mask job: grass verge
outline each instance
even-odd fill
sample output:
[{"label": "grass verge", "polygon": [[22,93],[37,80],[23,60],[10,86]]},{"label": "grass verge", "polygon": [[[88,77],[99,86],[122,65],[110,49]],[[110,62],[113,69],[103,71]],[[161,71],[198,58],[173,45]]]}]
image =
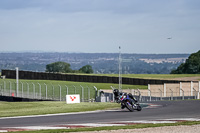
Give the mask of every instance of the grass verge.
[{"label": "grass verge", "polygon": [[[85,128],[69,129],[53,130],[48,130],[32,131],[21,131],[19,132],[26,133],[51,133],[49,132],[54,133],[58,133],[75,132],[82,132],[93,131],[110,130],[128,129],[133,129],[146,128],[157,127],[172,126],[189,125],[195,125],[200,124],[200,121],[187,121],[183,122],[172,123],[158,124],[138,124],[134,125],[120,126],[104,127],[99,127],[89,128]],[[18,133],[17,131],[16,133]]]},{"label": "grass verge", "polygon": [[97,102],[92,103],[88,103],[72,104],[67,104],[64,102],[49,102],[44,101],[46,102],[0,102],[0,117],[7,117],[18,116],[37,115],[50,114],[63,113],[76,112],[91,111],[98,110],[102,110],[114,108],[119,108],[119,104],[115,103],[95,103]]},{"label": "grass verge", "polygon": [[[192,77],[198,77],[199,80],[200,78],[200,74],[122,74],[122,77],[130,78],[134,78],[149,79],[173,79],[177,78]],[[118,77],[118,75],[116,74],[95,74],[98,76],[107,76],[114,77]]]}]

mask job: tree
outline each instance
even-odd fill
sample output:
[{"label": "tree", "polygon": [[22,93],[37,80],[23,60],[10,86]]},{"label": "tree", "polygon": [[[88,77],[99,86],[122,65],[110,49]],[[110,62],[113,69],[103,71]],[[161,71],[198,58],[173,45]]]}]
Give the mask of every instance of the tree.
[{"label": "tree", "polygon": [[88,73],[86,74],[93,73],[93,71],[92,66],[88,65],[87,65],[83,66],[83,67],[79,69],[79,72],[84,73]]},{"label": "tree", "polygon": [[200,50],[196,53],[191,54],[187,60],[186,61],[186,62],[181,64],[176,70],[173,70],[172,69],[171,74],[200,74]]},{"label": "tree", "polygon": [[72,69],[70,68],[70,64],[69,64],[65,62],[56,62],[46,65],[46,72],[55,72],[68,73],[72,72]]}]

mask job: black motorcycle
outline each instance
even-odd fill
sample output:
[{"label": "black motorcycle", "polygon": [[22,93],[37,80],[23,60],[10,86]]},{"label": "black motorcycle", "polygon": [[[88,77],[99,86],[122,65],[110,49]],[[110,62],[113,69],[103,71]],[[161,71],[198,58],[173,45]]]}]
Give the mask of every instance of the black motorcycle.
[{"label": "black motorcycle", "polygon": [[132,95],[132,94],[123,93],[119,93],[119,90],[117,89],[116,88],[113,92],[115,99],[115,100],[117,103],[121,103],[121,107],[122,109],[126,108],[130,111],[133,112],[134,110],[141,111],[142,109],[140,105],[137,101]]}]

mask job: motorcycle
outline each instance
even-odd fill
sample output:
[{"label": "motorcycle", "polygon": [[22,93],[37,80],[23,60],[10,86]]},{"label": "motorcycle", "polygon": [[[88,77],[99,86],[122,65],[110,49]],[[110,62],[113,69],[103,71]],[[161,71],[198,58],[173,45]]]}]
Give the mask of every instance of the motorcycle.
[{"label": "motorcycle", "polygon": [[118,93],[114,92],[113,92],[115,96],[115,101],[116,99],[117,103],[121,103],[121,107],[122,109],[126,107],[130,112],[133,112],[134,110],[141,111],[142,109],[142,108],[139,103],[135,100],[134,101],[132,95],[124,93],[123,92],[120,96],[119,93],[118,91]]}]

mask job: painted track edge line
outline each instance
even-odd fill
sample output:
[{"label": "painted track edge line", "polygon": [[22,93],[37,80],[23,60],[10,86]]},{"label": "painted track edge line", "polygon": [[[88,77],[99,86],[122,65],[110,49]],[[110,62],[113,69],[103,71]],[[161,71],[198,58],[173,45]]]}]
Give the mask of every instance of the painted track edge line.
[{"label": "painted track edge line", "polygon": [[0,120],[6,119],[10,119],[25,118],[31,118],[29,117],[33,118],[36,117],[51,116],[67,115],[71,115],[82,114],[93,113],[104,112],[107,110],[97,110],[95,111],[78,112],[66,113],[51,114],[37,115],[22,116],[7,117],[1,117]]}]

